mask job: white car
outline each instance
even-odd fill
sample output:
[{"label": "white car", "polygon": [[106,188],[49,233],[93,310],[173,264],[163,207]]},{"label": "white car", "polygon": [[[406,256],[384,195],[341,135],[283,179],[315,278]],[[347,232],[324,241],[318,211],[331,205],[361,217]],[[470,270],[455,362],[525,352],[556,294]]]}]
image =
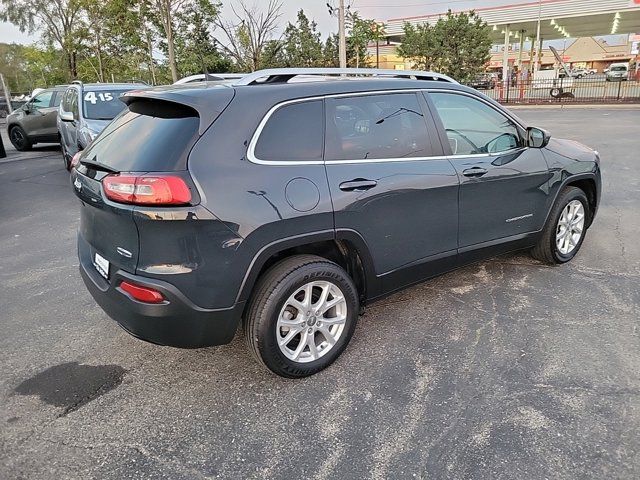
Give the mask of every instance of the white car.
[{"label": "white car", "polygon": [[181,79],[175,82],[174,85],[188,84],[191,83],[207,81],[223,81],[236,80],[242,78],[245,74],[216,73],[214,74],[202,74],[192,75]]}]

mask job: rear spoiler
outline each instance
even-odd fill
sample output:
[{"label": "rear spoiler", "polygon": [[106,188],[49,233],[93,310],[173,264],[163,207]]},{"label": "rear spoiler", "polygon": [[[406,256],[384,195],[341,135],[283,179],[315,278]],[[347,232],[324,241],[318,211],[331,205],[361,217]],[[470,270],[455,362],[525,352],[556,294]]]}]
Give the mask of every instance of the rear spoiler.
[{"label": "rear spoiler", "polygon": [[145,99],[176,103],[190,107],[199,115],[199,135],[203,134],[229,104],[235,95],[235,90],[226,86],[216,85],[199,84],[197,85],[183,85],[158,87],[151,89],[129,91],[122,96],[121,100],[128,105],[139,99]]}]

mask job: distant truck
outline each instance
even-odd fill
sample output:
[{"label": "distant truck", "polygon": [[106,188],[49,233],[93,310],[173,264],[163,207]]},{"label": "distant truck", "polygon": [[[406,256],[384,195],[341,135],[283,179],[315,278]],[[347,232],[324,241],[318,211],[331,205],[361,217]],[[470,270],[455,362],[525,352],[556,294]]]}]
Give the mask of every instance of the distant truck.
[{"label": "distant truck", "polygon": [[552,45],[550,49],[556,58],[556,64],[552,70],[539,70],[533,74],[532,88],[537,89],[548,89],[551,97],[558,98],[565,96],[573,96],[573,90],[574,78],[571,72],[564,63],[557,51]]}]

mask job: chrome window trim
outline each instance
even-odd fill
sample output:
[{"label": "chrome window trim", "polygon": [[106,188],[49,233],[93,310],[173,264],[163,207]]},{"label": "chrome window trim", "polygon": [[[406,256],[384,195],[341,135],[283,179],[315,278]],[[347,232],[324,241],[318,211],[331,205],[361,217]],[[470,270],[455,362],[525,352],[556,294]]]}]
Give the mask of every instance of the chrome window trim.
[{"label": "chrome window trim", "polygon": [[437,89],[413,88],[411,89],[379,90],[334,94],[330,94],[287,100],[277,104],[270,108],[259,123],[252,137],[247,150],[247,159],[252,163],[260,165],[285,166],[354,164],[365,163],[384,163],[417,161],[440,160],[452,158],[487,158],[499,155],[508,155],[527,147],[521,147],[501,152],[492,153],[449,155],[438,155],[423,157],[410,157],[367,159],[333,160],[303,160],[299,161],[275,160],[265,160],[255,157],[255,147],[266,124],[272,115],[280,108],[293,104],[334,98],[405,93],[435,92],[440,93],[450,93],[466,95],[484,103],[498,112],[504,114],[517,125],[526,130],[519,122],[506,112],[496,109],[494,105],[471,93],[449,89]]}]

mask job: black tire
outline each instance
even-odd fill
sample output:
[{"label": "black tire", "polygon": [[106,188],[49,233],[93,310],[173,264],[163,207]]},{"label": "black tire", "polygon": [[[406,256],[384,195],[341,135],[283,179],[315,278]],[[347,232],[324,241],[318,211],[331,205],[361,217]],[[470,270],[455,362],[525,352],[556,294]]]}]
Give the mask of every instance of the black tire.
[{"label": "black tire", "polygon": [[[272,267],[259,279],[245,314],[243,325],[247,342],[252,352],[260,363],[276,374],[287,378],[298,378],[312,375],[329,366],[342,352],[349,342],[357,323],[359,308],[358,294],[352,279],[340,266],[321,257],[310,255],[297,255],[283,260]],[[310,281],[328,281],[340,289],[346,302],[346,319],[342,333],[333,346],[321,357],[307,363],[302,363],[291,360],[281,351],[277,341],[277,319],[290,296]]]},{"label": "black tire", "polygon": [[[570,261],[577,253],[580,249],[585,237],[587,229],[590,223],[591,214],[587,197],[583,190],[576,187],[569,186],[564,188],[560,193],[549,215],[548,219],[541,236],[537,244],[531,251],[531,255],[538,260],[548,264],[561,264]],[[585,213],[585,220],[584,225],[580,239],[571,252],[564,254],[560,252],[556,243],[556,234],[558,227],[560,216],[567,205],[573,200],[577,200],[581,202]]]},{"label": "black tire", "polygon": [[561,88],[555,87],[550,90],[550,96],[554,98],[558,98],[562,95],[563,91],[563,89]]},{"label": "black tire", "polygon": [[64,164],[66,171],[70,171],[71,158],[70,158],[66,152],[66,149],[61,139],[60,140],[60,145]]},{"label": "black tire", "polygon": [[19,125],[15,125],[10,128],[9,133],[9,137],[11,142],[17,151],[26,151],[31,150],[32,144],[27,135],[25,131]]}]

